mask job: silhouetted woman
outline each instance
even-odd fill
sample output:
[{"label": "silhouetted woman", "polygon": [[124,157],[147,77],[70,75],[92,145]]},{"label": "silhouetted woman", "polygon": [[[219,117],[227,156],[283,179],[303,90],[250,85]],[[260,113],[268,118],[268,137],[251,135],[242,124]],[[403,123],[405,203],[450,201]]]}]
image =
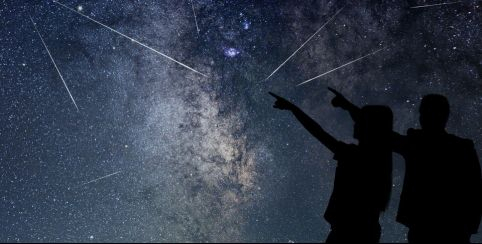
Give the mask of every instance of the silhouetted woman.
[{"label": "silhouetted woman", "polygon": [[277,99],[273,108],[291,111],[306,129],[325,146],[334,153],[334,158],[337,162],[333,192],[324,216],[331,225],[331,231],[326,241],[330,243],[339,242],[357,241],[374,243],[379,242],[381,231],[379,220],[380,213],[387,209],[392,185],[392,153],[390,140],[393,118],[391,109],[385,106],[366,106],[361,109],[354,127],[354,138],[358,139],[358,145],[345,143],[337,140],[325,131],[312,119],[296,106],[280,96],[269,93]]}]

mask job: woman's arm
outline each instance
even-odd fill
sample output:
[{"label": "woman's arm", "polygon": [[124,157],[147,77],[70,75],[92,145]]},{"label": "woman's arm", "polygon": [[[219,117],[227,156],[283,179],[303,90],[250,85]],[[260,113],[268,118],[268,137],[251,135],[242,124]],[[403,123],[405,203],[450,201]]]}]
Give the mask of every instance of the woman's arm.
[{"label": "woman's arm", "polygon": [[287,100],[273,93],[270,92],[268,93],[277,99],[273,107],[282,110],[287,110],[291,111],[304,127],[316,138],[330,150],[335,153],[339,147],[340,142],[338,141],[324,130],[323,130],[321,126],[299,108]]}]

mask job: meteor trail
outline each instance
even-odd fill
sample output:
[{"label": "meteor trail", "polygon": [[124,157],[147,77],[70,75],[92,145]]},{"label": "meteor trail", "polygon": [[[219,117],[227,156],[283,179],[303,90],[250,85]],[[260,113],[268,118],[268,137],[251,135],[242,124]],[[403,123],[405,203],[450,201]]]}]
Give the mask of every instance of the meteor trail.
[{"label": "meteor trail", "polygon": [[179,61],[178,61],[171,57],[147,45],[142,43],[139,41],[120,32],[98,21],[67,6],[61,3],[56,0],[54,0],[54,3],[58,4],[63,7],[69,10],[98,24],[134,42],[170,60],[190,70],[203,76],[207,77],[207,75],[200,72]]},{"label": "meteor trail", "polygon": [[265,79],[265,81],[267,80],[273,75],[283,66],[300,50],[316,35],[328,24],[345,8],[345,6],[340,9],[327,21],[312,35],[296,50],[282,63]]},{"label": "meteor trail", "polygon": [[88,182],[82,184],[79,186],[82,186],[98,181],[102,179],[107,178],[111,176],[115,175],[123,171],[117,171],[117,172],[109,174],[105,176],[97,178]]},{"label": "meteor trail", "polygon": [[197,18],[196,13],[194,8],[194,4],[193,4],[192,0],[190,0],[191,5],[194,16],[194,21],[195,19],[196,28],[199,35],[200,30],[198,26]]},{"label": "meteor trail", "polygon": [[464,2],[462,1],[459,1],[455,2],[450,2],[435,4],[424,5],[409,7],[413,9],[419,8],[423,8],[437,6],[445,5],[449,5]]},{"label": "meteor trail", "polygon": [[59,76],[63,83],[72,101],[78,112],[79,112],[79,109],[68,87],[63,77],[54,60],[51,54],[38,29],[37,28],[37,27],[31,16],[29,16],[31,21],[45,48],[53,64],[59,75]]},{"label": "meteor trail", "polygon": [[337,70],[344,67],[356,62],[363,59],[367,57],[375,54],[387,48],[382,48],[375,51],[358,58],[340,66],[324,73],[320,75],[314,77],[303,82],[298,84],[297,86],[299,86],[309,82],[315,79],[319,78]]}]

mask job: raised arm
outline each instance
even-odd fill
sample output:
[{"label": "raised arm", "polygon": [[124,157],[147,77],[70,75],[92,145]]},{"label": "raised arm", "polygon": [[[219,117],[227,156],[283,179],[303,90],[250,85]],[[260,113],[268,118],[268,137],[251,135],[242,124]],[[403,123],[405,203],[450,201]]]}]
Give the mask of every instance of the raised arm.
[{"label": "raised arm", "polygon": [[[355,123],[359,117],[361,113],[361,109],[357,106],[344,97],[341,93],[334,89],[328,86],[328,90],[332,92],[335,96],[331,102],[334,107],[339,107],[349,112]],[[399,134],[393,130],[391,139],[392,141],[392,147],[393,151],[402,155],[405,155],[406,151],[407,143],[407,137]]]},{"label": "raised arm", "polygon": [[328,86],[328,90],[332,92],[335,96],[332,100],[331,102],[334,107],[339,107],[349,112],[353,120],[356,122],[361,112],[361,109],[357,106],[352,103],[336,90]]},{"label": "raised arm", "polygon": [[313,119],[296,106],[287,100],[273,93],[270,92],[268,93],[277,99],[273,107],[282,110],[287,110],[291,111],[304,127],[316,138],[330,150],[333,152],[337,152],[338,147],[339,149],[340,142],[333,137],[325,131],[324,131],[320,125],[316,123]]},{"label": "raised arm", "polygon": [[394,131],[392,131],[391,141],[392,145],[392,148],[393,152],[397,153],[403,156],[405,156],[407,152],[408,139],[407,136],[402,135]]}]

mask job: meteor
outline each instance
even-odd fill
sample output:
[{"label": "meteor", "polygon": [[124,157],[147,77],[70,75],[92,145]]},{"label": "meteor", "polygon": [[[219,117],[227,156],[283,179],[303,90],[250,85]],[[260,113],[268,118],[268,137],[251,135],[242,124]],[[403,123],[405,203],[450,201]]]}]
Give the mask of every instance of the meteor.
[{"label": "meteor", "polygon": [[160,55],[167,59],[172,61],[190,70],[203,76],[207,77],[207,75],[200,72],[179,61],[178,61],[171,57],[139,41],[120,32],[98,21],[67,6],[61,3],[56,0],[53,1],[53,2],[83,17],[112,31],[117,34],[130,40]]},{"label": "meteor", "polygon": [[449,2],[434,4],[424,5],[409,7],[413,9],[419,8],[423,8],[436,6],[447,5],[455,4],[463,2],[464,1],[459,1],[455,2]]},{"label": "meteor", "polygon": [[198,25],[196,13],[194,8],[194,4],[193,4],[192,0],[190,0],[191,5],[194,17],[196,28],[199,35],[200,30]]},{"label": "meteor", "polygon": [[300,50],[315,36],[328,24],[345,8],[345,6],[340,9],[329,19],[313,34],[296,50],[282,63],[265,79],[265,81],[267,80],[273,75],[283,66]]},{"label": "meteor", "polygon": [[78,113],[79,111],[79,109],[68,87],[63,77],[54,60],[48,48],[36,25],[31,16],[29,16],[32,23],[35,29],[35,30],[39,36],[41,41],[47,52],[55,68],[59,75],[59,76],[63,83],[73,103],[77,110]]},{"label": "meteor", "polygon": [[299,86],[309,82],[315,79],[319,78],[328,74],[344,67],[361,60],[367,57],[375,54],[387,48],[382,48],[375,51],[358,58],[342,65],[326,72],[320,75],[314,77],[303,82],[298,84],[297,86]]},{"label": "meteor", "polygon": [[102,179],[110,177],[120,173],[121,172],[123,171],[118,171],[113,173],[112,173],[102,177],[97,178],[88,182],[82,184],[79,186],[83,186],[88,184],[93,183]]}]

